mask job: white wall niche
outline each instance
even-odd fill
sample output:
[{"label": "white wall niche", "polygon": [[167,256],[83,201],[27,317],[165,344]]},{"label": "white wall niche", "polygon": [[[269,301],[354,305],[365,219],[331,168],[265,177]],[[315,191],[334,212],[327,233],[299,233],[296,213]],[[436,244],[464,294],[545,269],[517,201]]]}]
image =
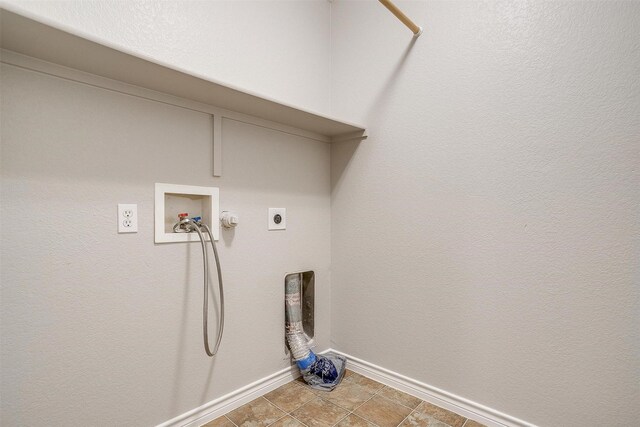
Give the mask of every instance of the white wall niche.
[{"label": "white wall niche", "polygon": [[188,213],[189,217],[201,216],[203,223],[210,227],[214,240],[219,240],[219,188],[211,187],[156,183],[155,188],[155,243],[197,242],[200,240],[197,233],[173,233],[173,226],[177,222],[179,213]]}]

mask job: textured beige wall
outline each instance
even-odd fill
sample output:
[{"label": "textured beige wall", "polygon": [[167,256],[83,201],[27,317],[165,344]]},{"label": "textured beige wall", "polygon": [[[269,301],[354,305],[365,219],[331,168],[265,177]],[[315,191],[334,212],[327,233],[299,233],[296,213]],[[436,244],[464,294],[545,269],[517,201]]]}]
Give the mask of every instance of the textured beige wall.
[{"label": "textured beige wall", "polygon": [[[289,271],[316,270],[316,333],[319,350],[329,347],[330,305],[330,146],[326,144],[230,120],[223,120],[224,154],[224,177],[211,178],[211,126],[207,115],[2,65],[2,137],[1,248],[2,426],[36,425],[155,425],[290,365],[284,354],[283,322],[284,276]],[[219,245],[226,291],[226,328],[219,355],[214,360],[205,356],[202,341],[202,275],[199,244],[153,244],[154,182],[220,187],[221,209],[234,209],[242,221],[234,232],[222,231]],[[116,203],[138,203],[139,233],[117,234]],[[286,232],[267,232],[267,207],[287,207],[288,217]]]},{"label": "textured beige wall", "polygon": [[[285,367],[283,336],[282,283],[285,272],[312,269],[317,273],[317,341],[321,350],[329,345],[329,146],[225,119],[224,178],[211,178],[211,138],[209,116],[3,67],[2,108],[2,420],[2,425],[150,425],[164,421]],[[329,4],[323,0],[299,2],[175,1],[34,1],[8,0],[3,3],[169,63],[279,99],[324,111],[329,111]],[[234,233],[223,232],[220,249],[227,290],[226,334],[216,361],[204,357],[201,340],[201,290],[198,246],[153,244],[153,185],[156,181],[221,187],[221,209],[235,209],[243,222]],[[137,235],[116,235],[116,203],[138,203],[140,231]],[[266,232],[266,208],[286,205],[289,215],[286,233]],[[24,229],[5,219],[24,217],[31,223]],[[196,151],[202,156],[187,161],[184,153]],[[68,224],[83,224],[78,232]]]},{"label": "textured beige wall", "polygon": [[33,0],[2,0],[3,5],[46,19],[107,42],[170,64],[280,100],[314,110],[327,113],[330,109],[330,3],[325,0],[288,1],[236,0]]},{"label": "textured beige wall", "polygon": [[411,48],[411,33],[376,2],[338,1],[332,3],[333,113],[368,124],[370,139],[358,145],[340,144],[332,146],[332,338],[337,349],[530,422],[545,426],[636,425],[640,417],[640,117],[640,2],[397,2],[426,31]]},{"label": "textured beige wall", "polygon": [[[539,425],[632,425],[639,417],[639,300],[639,110],[638,4],[609,2],[398,2],[426,31],[412,46],[409,32],[376,2],[339,1],[332,2],[332,56],[328,61],[327,2],[188,2],[188,13],[173,2],[9,2],[168,62],[310,108],[325,110],[332,99],[333,114],[369,124],[371,137],[360,145],[340,144],[332,146],[332,185],[329,189],[329,146],[226,120],[224,178],[210,178],[210,130],[207,116],[3,67],[2,110],[2,425],[155,424],[288,365],[282,358],[282,277],[285,271],[315,269],[321,282],[329,284],[329,191],[332,195],[332,347]],[[243,222],[234,235],[222,233],[221,250],[228,290],[227,333],[219,359],[212,363],[203,355],[200,339],[200,291],[197,246],[153,244],[151,221],[154,181],[220,186],[223,208],[236,208]],[[115,203],[139,203],[141,230],[137,235],[115,235]],[[286,204],[291,216],[287,233],[271,234],[264,231],[266,207]],[[329,345],[329,289],[320,287],[321,347]],[[205,155],[184,167],[173,162],[176,141]],[[24,216],[30,223],[24,231],[10,220]],[[80,222],[88,229],[70,232],[65,225]],[[290,13],[307,19],[273,21]],[[201,8],[210,4],[222,12],[211,15]],[[134,160],[118,159],[133,150]]]}]

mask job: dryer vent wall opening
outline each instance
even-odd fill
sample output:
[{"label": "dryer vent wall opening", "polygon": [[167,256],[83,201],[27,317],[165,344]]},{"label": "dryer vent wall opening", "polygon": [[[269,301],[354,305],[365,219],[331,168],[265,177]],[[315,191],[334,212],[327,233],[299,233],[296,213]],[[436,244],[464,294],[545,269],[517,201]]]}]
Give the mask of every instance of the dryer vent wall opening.
[{"label": "dryer vent wall opening", "polygon": [[[292,356],[299,368],[304,379],[312,388],[329,391],[337,386],[343,377],[345,370],[346,360],[341,356],[332,354],[316,355],[310,348],[307,336],[303,328],[303,285],[304,273],[296,273],[285,276],[285,330],[287,343],[291,351]],[[314,293],[307,291],[307,295]]]},{"label": "dryer vent wall opening", "polygon": [[[286,288],[287,280],[291,281],[294,275],[299,276],[300,286],[300,317],[301,327],[309,346],[314,347],[315,327],[315,275],[314,271],[306,271],[302,272],[289,274],[285,276],[285,294],[287,293]],[[287,327],[285,323],[285,342],[286,340]],[[289,348],[285,345],[287,354],[289,354]]]}]

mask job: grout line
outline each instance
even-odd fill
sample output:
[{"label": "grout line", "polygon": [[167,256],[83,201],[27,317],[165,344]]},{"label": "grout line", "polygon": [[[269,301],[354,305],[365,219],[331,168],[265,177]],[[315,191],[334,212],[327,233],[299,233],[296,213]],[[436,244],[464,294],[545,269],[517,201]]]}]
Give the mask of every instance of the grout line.
[{"label": "grout line", "polygon": [[393,400],[382,395],[378,396],[388,401],[399,405],[411,410],[412,411],[416,409],[423,401],[421,400],[415,408],[412,408],[401,403]]},{"label": "grout line", "polygon": [[[267,425],[266,427],[267,427],[277,422],[283,418],[284,418],[290,414],[286,413],[283,416],[277,419],[273,422]],[[280,409],[279,407],[278,409]]]},{"label": "grout line", "polygon": [[[444,410],[454,414],[455,415],[462,417],[464,420],[462,427],[466,424],[469,419],[461,415],[456,412],[452,411],[429,402],[426,402],[436,407]],[[430,414],[424,413],[426,412],[420,412],[424,415],[450,427],[452,427],[451,424],[447,424],[446,422],[442,421],[434,416]]]},{"label": "grout line", "polygon": [[409,414],[402,419],[402,421],[396,426],[400,426],[409,416],[415,412],[417,408],[423,402],[420,398],[420,403],[417,404],[415,408],[411,408],[398,402],[388,398],[380,393],[386,388],[390,388],[390,389],[399,391],[403,393],[405,393],[400,390],[395,389],[395,388],[384,385],[384,386],[377,391],[372,398],[376,396],[380,396],[379,397],[388,401],[392,403],[397,404],[410,410]]},{"label": "grout line", "polygon": [[230,418],[225,415],[227,414],[223,415],[223,417],[229,421],[229,422],[236,427],[238,427],[237,424],[234,423]]},{"label": "grout line", "polygon": [[[351,415],[362,419],[369,423],[374,425],[374,426],[378,427],[377,424],[363,417],[356,414],[355,411],[366,403],[370,400],[375,396],[376,396],[379,390],[372,394],[369,398],[359,405],[352,410],[350,410],[332,402],[328,402],[334,404],[339,407],[348,411],[346,415],[338,420],[334,425],[334,426],[338,424],[345,419]],[[352,384],[364,390],[364,388],[358,384],[352,381],[348,377],[344,377],[342,381],[348,381]]]},{"label": "grout line", "polygon": [[[395,427],[398,427],[412,415],[412,414],[417,413],[425,416],[430,419],[442,424],[448,427],[452,427],[451,425],[439,420],[435,418],[430,415],[423,413],[417,410],[417,406],[416,409],[412,410],[412,412],[404,418],[402,422]],[[468,420],[469,419],[465,418],[465,423],[460,427],[464,427],[464,425]]]},{"label": "grout line", "polygon": [[[376,392],[368,399],[358,406],[352,410],[350,414],[352,414],[361,418],[377,426],[377,424],[364,417],[360,416],[356,414],[355,413],[356,410],[364,405],[372,399],[377,395],[377,392]],[[354,383],[354,384],[358,385],[355,383]]]},{"label": "grout line", "polygon": [[273,406],[284,413],[286,415],[284,415],[281,417],[280,417],[272,423],[270,423],[266,426],[268,426],[276,422],[282,418],[287,415],[287,412],[283,410],[283,409],[279,407],[274,403],[272,402],[263,395],[263,396],[260,397],[265,400],[267,403]]},{"label": "grout line", "polygon": [[411,411],[398,425],[399,426],[403,424],[409,417],[410,416],[415,412],[415,409]]},{"label": "grout line", "polygon": [[310,399],[305,401],[301,404],[290,411],[287,411],[283,408],[282,408],[275,403],[265,398],[267,401],[280,410],[286,414],[287,414],[296,410],[305,405],[310,401],[314,399]]},{"label": "grout line", "polygon": [[[305,401],[299,406],[295,408],[290,411],[287,411],[283,408],[282,408],[275,403],[270,400],[264,394],[262,397],[274,406],[280,410],[286,414],[284,415],[290,415],[290,413],[296,410],[305,405],[316,397],[315,393],[314,395],[315,396],[310,399]],[[293,380],[288,383],[286,383],[278,388],[273,391],[277,390],[286,385],[296,381],[297,380]],[[280,419],[283,418],[282,416]]]},{"label": "grout line", "polygon": [[411,410],[409,414],[405,417],[403,419],[396,427],[400,426],[406,419],[410,415],[413,413],[414,409],[412,409],[406,406],[392,400],[380,394],[384,389],[388,387],[389,386],[384,385],[381,389],[378,390],[374,396],[378,396],[392,403],[399,404],[399,405]]},{"label": "grout line", "polygon": [[352,412],[352,413],[354,416],[359,418],[370,424],[375,425],[373,426],[379,427],[379,425],[359,415]]},{"label": "grout line", "polygon": [[313,398],[307,401],[303,404],[296,408],[286,414],[301,424],[305,427],[310,427],[299,419],[293,415],[293,412],[299,409],[304,406],[315,398],[316,398],[315,393]]},{"label": "grout line", "polygon": [[[373,395],[366,399],[365,401],[358,405],[353,409],[351,409],[341,405],[340,403],[334,402],[324,398],[320,395],[317,396],[324,400],[339,407],[340,408],[345,410],[349,412],[352,412],[368,401]],[[360,388],[363,388],[356,384],[352,384]]]},{"label": "grout line", "polygon": [[335,423],[332,425],[334,426],[338,424],[343,420],[347,418],[351,413],[352,412],[346,412],[348,413],[341,418]]},{"label": "grout line", "polygon": [[301,424],[306,427],[311,427],[309,426],[294,416],[290,414],[287,414],[292,418]]}]

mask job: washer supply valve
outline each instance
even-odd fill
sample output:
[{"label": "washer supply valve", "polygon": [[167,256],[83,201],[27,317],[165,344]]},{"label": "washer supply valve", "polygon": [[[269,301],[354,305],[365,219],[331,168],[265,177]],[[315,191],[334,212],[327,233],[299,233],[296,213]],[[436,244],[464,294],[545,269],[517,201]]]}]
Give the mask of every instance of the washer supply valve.
[{"label": "washer supply valve", "polygon": [[177,215],[179,220],[174,226],[173,229],[174,232],[179,233],[183,233],[190,232],[191,230],[190,223],[191,225],[192,220],[188,218],[188,213],[181,213]]}]

